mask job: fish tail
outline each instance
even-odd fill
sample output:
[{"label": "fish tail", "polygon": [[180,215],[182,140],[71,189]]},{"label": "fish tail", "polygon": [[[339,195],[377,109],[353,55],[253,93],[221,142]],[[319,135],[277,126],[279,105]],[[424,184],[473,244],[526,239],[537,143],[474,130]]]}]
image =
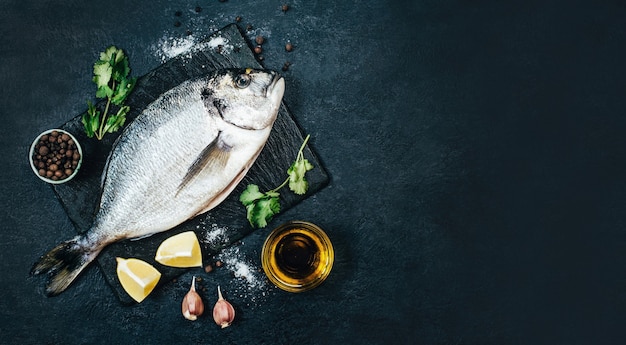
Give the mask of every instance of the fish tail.
[{"label": "fish tail", "polygon": [[48,296],[54,296],[59,294],[65,290],[75,279],[86,266],[97,257],[101,249],[86,245],[86,239],[82,236],[78,236],[68,241],[63,242],[41,257],[39,261],[35,263],[31,271],[31,275],[37,275],[45,273],[50,276],[46,290]]}]

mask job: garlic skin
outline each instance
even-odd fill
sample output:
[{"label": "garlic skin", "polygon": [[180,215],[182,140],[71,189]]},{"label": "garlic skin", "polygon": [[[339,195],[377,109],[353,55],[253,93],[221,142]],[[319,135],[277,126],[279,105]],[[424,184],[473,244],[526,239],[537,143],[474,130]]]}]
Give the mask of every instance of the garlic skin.
[{"label": "garlic skin", "polygon": [[232,305],[227,301],[223,298],[219,285],[218,287],[218,300],[215,305],[213,309],[213,318],[217,325],[221,326],[221,328],[225,328],[231,325],[235,317],[235,311]]},{"label": "garlic skin", "polygon": [[195,289],[195,276],[193,276],[192,283],[189,292],[185,296],[182,302],[182,313],[185,318],[189,320],[194,321],[203,314],[204,310],[204,305],[200,296]]}]

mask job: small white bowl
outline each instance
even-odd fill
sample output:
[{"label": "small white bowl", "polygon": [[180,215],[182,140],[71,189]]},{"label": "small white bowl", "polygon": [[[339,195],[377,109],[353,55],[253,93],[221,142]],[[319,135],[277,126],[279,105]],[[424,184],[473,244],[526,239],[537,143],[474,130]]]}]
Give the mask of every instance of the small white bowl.
[{"label": "small white bowl", "polygon": [[[35,175],[45,182],[53,184],[61,184],[70,181],[78,172],[82,164],[83,156],[82,148],[79,143],[74,136],[70,133],[64,130],[60,129],[51,129],[45,131],[38,135],[31,145],[29,152],[29,159],[30,165]],[[61,134],[67,134],[74,142],[80,156],[78,163],[72,174],[66,178],[62,180],[53,180],[39,174],[39,169],[34,165],[33,157],[35,152],[35,148],[37,144],[42,136],[47,135],[53,132],[54,130]]]}]

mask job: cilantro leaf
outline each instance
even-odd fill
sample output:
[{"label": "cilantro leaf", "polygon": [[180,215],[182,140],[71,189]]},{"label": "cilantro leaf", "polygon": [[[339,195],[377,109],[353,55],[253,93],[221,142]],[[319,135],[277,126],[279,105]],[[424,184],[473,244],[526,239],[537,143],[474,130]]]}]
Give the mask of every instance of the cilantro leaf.
[{"label": "cilantro leaf", "polygon": [[305,159],[298,159],[292,164],[288,170],[289,178],[289,188],[295,193],[299,195],[305,194],[308,189],[308,182],[305,177],[305,173],[310,170],[313,169],[313,165],[309,161]]},{"label": "cilantro leaf", "polygon": [[[113,71],[112,67],[108,62],[99,61],[94,64],[93,71],[94,77],[93,75],[93,80],[96,84],[99,89],[108,85],[111,79]],[[103,96],[98,98],[104,98]]]},{"label": "cilantro leaf", "polygon": [[299,195],[305,194],[308,188],[308,183],[305,177],[305,173],[314,167],[308,160],[304,158],[303,151],[310,137],[308,134],[297,154],[296,160],[292,164],[287,171],[288,175],[287,179],[278,187],[265,193],[261,192],[258,186],[254,184],[249,184],[241,194],[239,200],[245,206],[248,220],[251,226],[261,228],[266,226],[273,216],[279,213],[281,209],[278,190],[288,184],[291,190],[295,193]]},{"label": "cilantro leaf", "polygon": [[[89,109],[82,119],[86,134],[90,137],[96,136],[99,140],[107,133],[115,132],[123,126],[126,120],[126,115],[129,111],[129,107],[122,105],[136,84],[136,78],[129,78],[130,70],[128,58],[123,51],[114,46],[109,46],[99,56],[93,67],[93,81],[96,85],[96,98],[107,98],[105,110],[101,113],[97,111],[91,102],[88,102]],[[111,103],[119,107],[118,112],[111,116],[109,113]]]},{"label": "cilantro leaf", "polygon": [[111,102],[116,105],[120,105],[123,103],[134,87],[136,82],[136,78],[126,79],[128,78],[123,78],[120,82],[115,90],[115,94],[112,97]]},{"label": "cilantro leaf", "polygon": [[83,114],[82,118],[82,122],[85,128],[88,137],[93,137],[98,128],[100,121],[100,113],[92,102],[88,102],[88,109],[87,113]]},{"label": "cilantro leaf", "polygon": [[240,202],[246,207],[247,213],[247,218],[252,227],[265,227],[270,219],[280,211],[279,192],[271,191],[264,193],[260,192],[259,187],[254,184],[249,184],[240,196]]},{"label": "cilantro leaf", "polygon": [[240,202],[245,206],[251,205],[252,204],[257,200],[262,199],[265,195],[266,194],[260,192],[258,186],[254,184],[251,184],[247,186],[247,187],[242,193],[240,196]]},{"label": "cilantro leaf", "polygon": [[[124,60],[114,62],[116,63],[113,66],[113,77],[116,81],[120,81],[127,78],[130,71],[128,60],[129,59],[122,59]],[[123,53],[120,55],[123,56]]]},{"label": "cilantro leaf", "polygon": [[107,85],[103,85],[98,88],[96,92],[96,97],[99,98],[110,98],[113,94],[113,90]]},{"label": "cilantro leaf", "polygon": [[258,227],[262,228],[266,226],[268,222],[273,218],[273,216],[280,212],[280,205],[278,197],[265,197],[251,204],[246,207],[247,211],[247,217],[250,223],[254,227]]},{"label": "cilantro leaf", "polygon": [[122,127],[125,122],[126,118],[126,114],[127,114],[130,108],[127,106],[125,106],[120,108],[117,114],[115,115],[110,116],[107,120],[107,122],[104,128],[104,132],[112,133],[116,131],[120,128]]},{"label": "cilantro leaf", "polygon": [[112,64],[110,65],[114,65],[119,62],[125,58],[124,52],[120,49],[114,46],[108,46],[105,51],[100,53],[100,61],[102,61]]}]

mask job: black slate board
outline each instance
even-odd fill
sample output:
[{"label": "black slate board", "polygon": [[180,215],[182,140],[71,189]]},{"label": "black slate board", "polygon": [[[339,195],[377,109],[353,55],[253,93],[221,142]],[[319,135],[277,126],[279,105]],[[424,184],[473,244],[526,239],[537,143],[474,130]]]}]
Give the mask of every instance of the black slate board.
[{"label": "black slate board", "polygon": [[[165,239],[183,231],[194,230],[200,240],[204,260],[255,230],[246,221],[245,208],[238,202],[238,197],[248,183],[257,184],[263,191],[273,188],[286,179],[286,170],[295,157],[304,139],[301,131],[283,103],[280,110],[272,132],[261,154],[246,176],[230,196],[216,208],[184,223],[169,231],[138,240],[127,240],[115,243],[105,248],[96,260],[107,280],[123,303],[134,303],[119,284],[116,274],[116,257],[136,257],[154,265],[162,274],[159,285],[165,284],[186,270],[164,266],[153,260],[159,244]],[[126,102],[131,108],[126,124],[131,122],[146,106],[167,90],[188,79],[209,73],[213,70],[231,67],[244,67],[261,68],[237,25],[232,24],[225,27],[192,48],[190,53],[173,58],[140,78],[134,90]],[[101,174],[113,142],[121,132],[107,134],[101,142],[85,137],[80,114],[60,127],[74,134],[83,147],[83,165],[75,178],[67,183],[52,186],[68,215],[80,233],[88,231],[99,200]],[[298,196],[288,191],[281,193],[281,213],[325,186],[330,179],[314,152],[307,146],[303,154],[316,167],[306,174],[310,185],[306,196]],[[222,37],[225,41],[221,50],[208,43],[213,39]],[[220,236],[209,236],[213,231],[224,231]],[[277,225],[270,222],[269,227]]]}]

